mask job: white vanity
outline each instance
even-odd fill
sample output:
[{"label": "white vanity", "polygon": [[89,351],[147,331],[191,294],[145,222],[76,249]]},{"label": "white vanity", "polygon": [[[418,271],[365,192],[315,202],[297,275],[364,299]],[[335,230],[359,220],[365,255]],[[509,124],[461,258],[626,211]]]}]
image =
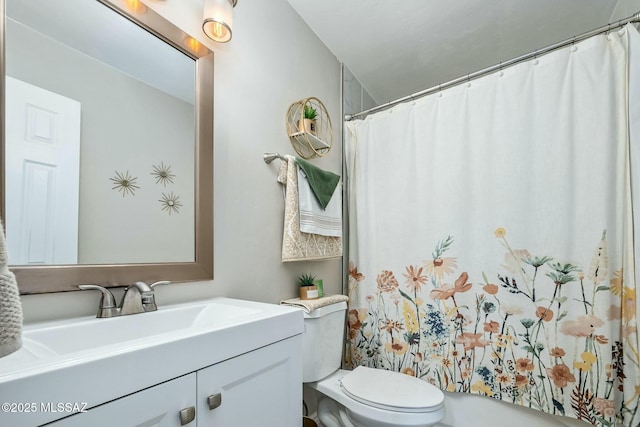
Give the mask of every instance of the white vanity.
[{"label": "white vanity", "polygon": [[161,307],[155,312],[106,319],[84,318],[30,325],[24,329],[22,349],[0,360],[0,426],[31,427],[45,424],[57,427],[127,426],[150,425],[156,426],[229,427],[258,425],[278,427],[299,426],[302,414],[302,367],[301,334],[304,328],[302,311],[282,306],[223,298],[216,298],[200,302]]}]

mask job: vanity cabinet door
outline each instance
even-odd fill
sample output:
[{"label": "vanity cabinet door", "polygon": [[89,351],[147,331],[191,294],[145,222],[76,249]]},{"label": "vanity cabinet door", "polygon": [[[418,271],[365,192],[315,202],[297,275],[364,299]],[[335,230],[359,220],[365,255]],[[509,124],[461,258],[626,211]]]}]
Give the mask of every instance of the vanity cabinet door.
[{"label": "vanity cabinet door", "polygon": [[[195,416],[195,407],[196,373],[188,375],[163,383],[91,409],[84,413],[80,413],[47,425],[47,427],[102,427],[106,426],[129,427],[139,426],[160,427],[179,427],[183,425],[191,427],[196,427],[196,420],[183,424],[191,417],[185,417],[191,408]],[[185,409],[182,422],[179,413]]]},{"label": "vanity cabinet door", "polygon": [[197,372],[197,409],[198,427],[245,427],[250,426],[273,427],[299,427],[302,419],[302,357],[301,334],[233,358],[204,369]]}]

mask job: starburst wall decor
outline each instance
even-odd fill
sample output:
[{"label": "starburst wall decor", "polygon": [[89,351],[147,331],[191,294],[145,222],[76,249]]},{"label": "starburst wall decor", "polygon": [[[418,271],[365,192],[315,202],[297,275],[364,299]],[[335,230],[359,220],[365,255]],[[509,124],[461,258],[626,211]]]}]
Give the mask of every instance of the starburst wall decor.
[{"label": "starburst wall decor", "polygon": [[130,194],[130,195],[135,196],[135,191],[141,187],[136,185],[137,177],[131,176],[127,170],[124,174],[118,171],[115,171],[115,177],[108,178],[115,184],[112,188],[113,190],[117,190],[121,192],[123,197]]},{"label": "starburst wall decor", "polygon": [[173,179],[176,175],[171,172],[171,165],[165,165],[164,162],[161,162],[160,165],[153,165],[153,171],[151,174],[155,176],[157,184],[161,183],[165,188],[169,184],[173,184]]},{"label": "starburst wall decor", "polygon": [[162,198],[158,201],[161,203],[163,211],[167,211],[170,216],[172,212],[179,213],[179,209],[182,205],[179,200],[179,196],[175,195],[172,192],[168,194],[162,193]]}]

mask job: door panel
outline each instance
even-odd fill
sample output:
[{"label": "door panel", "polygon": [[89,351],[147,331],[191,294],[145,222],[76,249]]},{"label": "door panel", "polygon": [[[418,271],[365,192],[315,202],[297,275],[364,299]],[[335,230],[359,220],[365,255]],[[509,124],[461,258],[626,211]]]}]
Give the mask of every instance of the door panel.
[{"label": "door panel", "polygon": [[10,265],[77,264],[78,237],[81,104],[76,101],[7,76],[6,81],[6,235]]},{"label": "door panel", "polygon": [[220,363],[198,372],[198,427],[226,427],[249,426],[274,427],[298,427],[302,419],[302,381],[301,336],[296,336]]}]

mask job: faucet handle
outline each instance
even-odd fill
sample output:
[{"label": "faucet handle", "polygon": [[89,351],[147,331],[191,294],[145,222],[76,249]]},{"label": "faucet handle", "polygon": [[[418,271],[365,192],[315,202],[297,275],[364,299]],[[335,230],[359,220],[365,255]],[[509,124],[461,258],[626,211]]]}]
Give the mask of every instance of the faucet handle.
[{"label": "faucet handle", "polygon": [[107,289],[101,286],[95,285],[79,285],[78,288],[82,290],[97,290],[102,293],[100,303],[100,308],[114,308],[116,307],[114,295]]},{"label": "faucet handle", "polygon": [[101,292],[101,298],[99,304],[97,315],[96,317],[100,318],[107,317],[112,317],[117,315],[117,309],[114,296],[109,290],[101,286],[95,285],[79,285],[78,288],[82,290],[97,290]]},{"label": "faucet handle", "polygon": [[[172,283],[169,281],[158,281],[149,285],[149,286],[153,292],[157,286],[162,285],[166,285]],[[155,295],[156,294],[152,293],[151,300],[151,302],[148,309],[149,311],[153,311],[157,310],[157,305],[155,301]]]},{"label": "faucet handle", "polygon": [[171,283],[171,281],[159,281],[154,283],[153,283],[150,285],[149,285],[151,289],[154,289],[156,286],[161,285],[167,285]]}]

